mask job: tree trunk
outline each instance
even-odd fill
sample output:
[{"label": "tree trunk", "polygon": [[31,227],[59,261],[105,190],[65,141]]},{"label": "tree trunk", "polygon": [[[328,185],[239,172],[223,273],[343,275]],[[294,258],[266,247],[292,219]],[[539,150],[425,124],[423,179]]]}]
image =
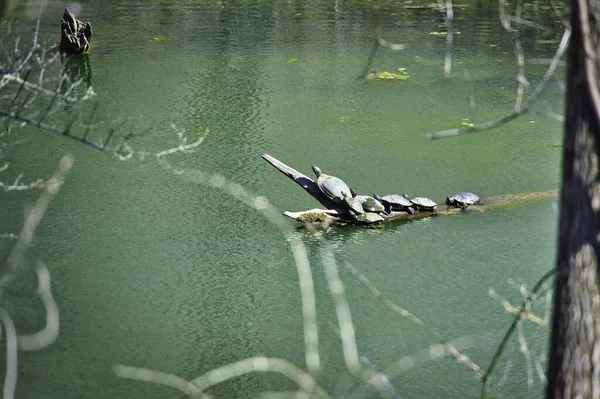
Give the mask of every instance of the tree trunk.
[{"label": "tree trunk", "polygon": [[561,196],[559,235],[559,245],[548,378],[547,398],[600,398],[600,291],[597,253],[600,239],[600,132],[599,128],[600,96],[598,88],[598,72],[600,65],[598,50],[599,27],[597,17],[600,0],[573,0],[571,12],[571,25],[573,30],[568,56],[567,96],[563,164],[563,184]]}]

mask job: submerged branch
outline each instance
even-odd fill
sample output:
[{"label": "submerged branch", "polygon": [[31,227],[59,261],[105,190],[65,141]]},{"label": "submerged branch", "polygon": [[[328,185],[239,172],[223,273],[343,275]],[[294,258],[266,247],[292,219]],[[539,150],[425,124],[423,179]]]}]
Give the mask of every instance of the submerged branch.
[{"label": "submerged branch", "polygon": [[363,71],[359,77],[360,79],[364,79],[369,73],[376,54],[380,46],[383,46],[395,51],[402,50],[406,49],[404,44],[393,43],[383,39],[382,34],[381,22],[380,13],[380,6],[378,0],[373,0],[373,8],[372,6],[375,22],[375,38],[373,47],[370,53]]},{"label": "submerged branch", "polygon": [[567,29],[564,33],[559,47],[551,63],[542,79],[526,103],[517,110],[516,108],[512,113],[494,121],[467,127],[441,131],[427,134],[426,137],[432,140],[452,136],[489,130],[507,123],[530,111],[530,109],[546,86],[559,63],[561,57],[567,49],[571,33],[571,29]]},{"label": "submerged branch", "polygon": [[7,281],[11,278],[13,273],[20,265],[26,249],[30,246],[34,233],[51,201],[58,192],[63,182],[65,176],[72,167],[73,161],[71,157],[65,156],[60,162],[58,169],[45,186],[43,191],[33,208],[28,214],[22,229],[16,242],[7,258],[0,267],[0,286],[5,285]]},{"label": "submerged branch", "polygon": [[[508,341],[516,329],[520,321],[522,320],[521,313],[526,310],[530,303],[531,299],[527,296],[522,305],[519,314],[515,316],[511,325],[507,331],[503,339],[497,349],[488,368],[485,373],[482,379],[482,387],[481,398],[484,399],[487,397],[487,393],[489,386],[490,377]],[[546,281],[547,280],[555,275],[555,270],[553,269],[542,276],[531,291],[534,294],[538,292]]]}]

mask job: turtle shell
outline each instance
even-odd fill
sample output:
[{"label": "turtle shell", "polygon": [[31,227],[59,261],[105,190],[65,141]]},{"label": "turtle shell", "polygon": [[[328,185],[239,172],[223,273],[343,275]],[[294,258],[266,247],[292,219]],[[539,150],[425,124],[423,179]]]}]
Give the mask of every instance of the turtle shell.
[{"label": "turtle shell", "polygon": [[383,217],[376,213],[371,212],[367,212],[365,213],[359,214],[354,216],[354,218],[358,221],[362,223],[368,224],[375,223],[379,223],[384,221]]},{"label": "turtle shell", "polygon": [[319,167],[313,166],[313,170],[317,176],[317,184],[321,191],[328,197],[333,200],[342,201],[344,200],[344,192],[348,195],[350,194],[350,189],[343,180],[340,179],[340,178],[322,173]]},{"label": "turtle shell", "polygon": [[375,199],[381,201],[384,205],[388,206],[392,210],[404,210],[409,207],[413,205],[411,201],[401,195],[395,194],[391,194],[380,197],[376,194],[374,194]]},{"label": "turtle shell", "polygon": [[370,212],[384,212],[385,208],[383,204],[379,201],[373,197],[364,195],[360,195],[356,196],[356,198],[361,204],[364,210]]},{"label": "turtle shell", "polygon": [[472,205],[481,203],[481,199],[475,194],[470,192],[461,192],[446,198],[446,204],[450,205],[465,206]]},{"label": "turtle shell", "polygon": [[361,203],[356,197],[352,197],[347,194],[347,192],[343,191],[342,194],[344,197],[344,201],[348,207],[350,209],[357,214],[361,214],[364,213],[364,210]]},{"label": "turtle shell", "polygon": [[419,197],[411,198],[406,194],[402,194],[405,198],[410,200],[419,210],[423,209],[424,210],[431,210],[435,211],[437,204],[432,200],[428,198],[424,197]]}]

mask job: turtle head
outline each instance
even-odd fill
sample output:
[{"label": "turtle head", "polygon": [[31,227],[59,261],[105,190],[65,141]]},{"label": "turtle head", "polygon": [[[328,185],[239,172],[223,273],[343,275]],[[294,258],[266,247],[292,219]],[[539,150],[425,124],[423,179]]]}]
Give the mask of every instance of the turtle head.
[{"label": "turtle head", "polygon": [[312,169],[318,178],[321,175],[322,173],[319,167],[318,167],[314,165],[312,165]]},{"label": "turtle head", "polygon": [[402,196],[407,199],[410,200],[410,198],[408,194],[404,193],[403,192]]},{"label": "turtle head", "polygon": [[449,196],[447,196],[446,199],[446,204],[448,205],[452,205],[452,201],[453,202]]},{"label": "turtle head", "polygon": [[358,195],[357,194],[356,191],[352,188],[350,188],[350,193],[353,199],[354,198]]},{"label": "turtle head", "polygon": [[373,196],[375,199],[381,202],[382,200],[382,196],[381,198],[378,194],[374,193]]}]

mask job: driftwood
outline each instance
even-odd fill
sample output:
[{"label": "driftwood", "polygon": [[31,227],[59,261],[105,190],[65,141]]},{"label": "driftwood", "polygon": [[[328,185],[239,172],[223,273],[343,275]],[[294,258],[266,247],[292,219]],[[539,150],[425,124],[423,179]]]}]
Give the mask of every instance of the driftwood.
[{"label": "driftwood", "polygon": [[[323,194],[314,180],[267,154],[263,154],[260,156],[282,173],[294,181],[327,209],[312,209],[307,211],[297,212],[285,211],[284,215],[306,224],[317,226],[330,226],[337,223],[348,224],[362,224],[353,219],[345,205],[334,201]],[[539,192],[495,196],[481,199],[484,204],[469,206],[466,210],[444,204],[445,200],[439,202],[436,212],[422,211],[412,214],[405,212],[392,212],[388,215],[382,214],[385,222],[397,220],[418,219],[427,217],[457,214],[461,212],[479,212],[489,209],[503,207],[525,202],[558,197],[558,189]]]},{"label": "driftwood", "polygon": [[91,39],[93,34],[90,22],[84,23],[77,19],[75,15],[65,8],[63,16],[61,20],[61,41],[59,47],[62,52],[66,54],[77,54],[89,52]]}]

